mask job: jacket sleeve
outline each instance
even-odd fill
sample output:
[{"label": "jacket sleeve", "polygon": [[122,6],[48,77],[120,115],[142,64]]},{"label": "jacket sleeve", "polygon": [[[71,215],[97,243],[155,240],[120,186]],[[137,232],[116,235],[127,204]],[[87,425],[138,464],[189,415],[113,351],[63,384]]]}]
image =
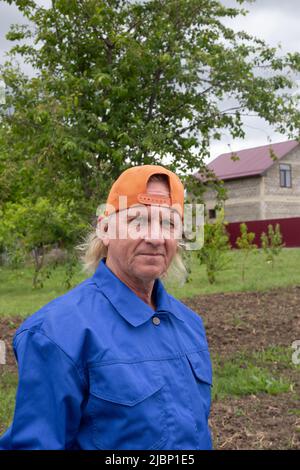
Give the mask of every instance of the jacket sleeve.
[{"label": "jacket sleeve", "polygon": [[85,388],[84,381],[75,364],[61,348],[44,334],[37,331],[25,330],[17,335],[14,339],[14,351],[18,362],[19,378],[14,415],[11,426],[0,439],[0,450],[43,450],[47,449],[54,450],[60,450],[71,448],[80,424]]}]

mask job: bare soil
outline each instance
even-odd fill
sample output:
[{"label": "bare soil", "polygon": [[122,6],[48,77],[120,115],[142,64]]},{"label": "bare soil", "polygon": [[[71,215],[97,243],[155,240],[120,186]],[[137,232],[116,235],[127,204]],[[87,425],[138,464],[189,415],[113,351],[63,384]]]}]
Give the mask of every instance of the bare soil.
[{"label": "bare soil", "polygon": [[[183,302],[201,315],[205,323],[207,337],[211,352],[228,359],[241,352],[251,353],[274,346],[291,346],[295,340],[300,340],[300,286],[260,292],[225,293],[194,297]],[[281,375],[289,378],[294,385],[294,391],[278,395],[260,394],[242,397],[230,397],[222,400],[215,400],[212,405],[210,418],[215,448],[222,449],[300,449],[300,382],[299,371],[286,368],[279,364],[271,364],[272,370],[279,370]]]}]

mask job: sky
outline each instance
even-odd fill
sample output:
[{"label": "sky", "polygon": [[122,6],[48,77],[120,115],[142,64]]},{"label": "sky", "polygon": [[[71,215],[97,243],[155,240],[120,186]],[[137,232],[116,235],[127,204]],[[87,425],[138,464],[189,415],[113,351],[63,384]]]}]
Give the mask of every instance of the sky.
[{"label": "sky", "polygon": [[[243,7],[250,11],[246,17],[241,16],[235,19],[227,21],[227,25],[237,30],[244,30],[252,34],[265,40],[270,46],[278,46],[280,43],[283,53],[290,52],[300,52],[300,29],[299,25],[300,15],[300,0],[257,0],[253,3],[245,4]],[[282,141],[287,139],[283,135],[275,133],[265,122],[260,119],[252,117],[247,117],[244,122],[244,127],[246,132],[246,136],[245,140],[237,139],[233,140],[229,134],[223,134],[220,142],[216,141],[212,142],[210,150],[210,157],[207,162],[212,160],[222,153],[269,144],[270,141],[274,143]],[[5,59],[5,53],[11,46],[10,42],[6,40],[5,36],[9,29],[9,25],[13,23],[24,23],[24,19],[15,5],[10,5],[0,0],[0,63],[3,63]],[[236,6],[235,0],[220,0],[227,6]],[[47,6],[50,0],[40,0],[36,2]],[[26,73],[30,72],[29,66],[24,63],[23,68]]]},{"label": "sky", "polygon": [[[227,25],[237,30],[243,30],[266,41],[271,46],[276,46],[280,45],[282,53],[293,52],[300,52],[300,29],[299,25],[300,15],[300,0],[256,0],[256,2],[251,4],[244,4],[243,8],[247,9],[250,13],[245,17],[241,16],[233,20],[228,21]],[[222,153],[269,144],[269,142],[275,143],[287,140],[284,135],[277,133],[265,122],[258,118],[250,117],[244,120],[244,128],[246,132],[246,138],[233,140],[229,135],[223,135],[221,142],[214,142],[211,146],[211,156],[208,161],[212,160]],[[236,4],[234,0],[222,0],[226,6],[235,6]]]}]

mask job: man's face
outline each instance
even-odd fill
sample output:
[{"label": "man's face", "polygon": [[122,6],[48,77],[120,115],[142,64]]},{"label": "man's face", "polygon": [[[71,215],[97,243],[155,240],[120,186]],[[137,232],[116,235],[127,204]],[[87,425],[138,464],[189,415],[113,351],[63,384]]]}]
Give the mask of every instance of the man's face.
[{"label": "man's face", "polygon": [[[127,276],[145,280],[145,281],[154,280],[167,270],[177,250],[177,241],[176,228],[180,222],[180,216],[168,207],[149,205],[139,205],[116,213],[113,218],[108,233],[108,237],[102,241],[108,246],[107,259],[111,265]],[[147,189],[147,193],[153,193],[165,196],[169,196],[169,189],[166,183],[159,181],[153,181],[148,184]],[[121,232],[124,234],[128,233],[129,236],[122,238]],[[116,239],[110,235],[116,231]],[[112,226],[115,230],[111,230]]]}]

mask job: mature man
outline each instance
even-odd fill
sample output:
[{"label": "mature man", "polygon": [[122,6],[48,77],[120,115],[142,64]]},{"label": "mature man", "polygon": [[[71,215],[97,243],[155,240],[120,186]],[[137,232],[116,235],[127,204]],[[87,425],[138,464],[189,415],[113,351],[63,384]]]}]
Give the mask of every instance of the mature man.
[{"label": "mature man", "polygon": [[178,253],[178,228],[183,219],[184,188],[178,177],[172,172],[159,165],[145,165],[125,170],[112,186],[106,203],[105,218],[99,217],[98,231],[90,240],[86,257],[87,265],[96,267],[94,274],[72,290],[50,302],[26,320],[16,332],[13,344],[19,368],[19,379],[13,423],[0,440],[0,449],[210,449],[212,445],[208,420],[210,408],[212,376],[210,356],[201,317],[165,291],[162,280]]}]

